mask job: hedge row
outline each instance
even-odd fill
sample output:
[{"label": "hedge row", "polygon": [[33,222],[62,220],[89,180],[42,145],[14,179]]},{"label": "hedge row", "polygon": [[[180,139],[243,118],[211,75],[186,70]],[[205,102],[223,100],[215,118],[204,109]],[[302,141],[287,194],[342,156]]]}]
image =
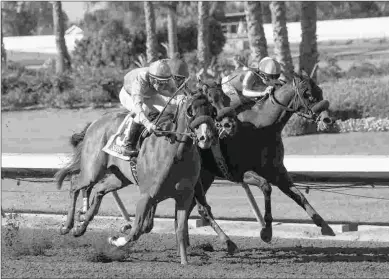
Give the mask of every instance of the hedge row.
[{"label": "hedge row", "polygon": [[[75,72],[62,76],[57,76],[47,70],[34,71],[15,66],[12,66],[2,72],[2,108],[19,108],[37,105],[49,107],[77,107],[80,103],[87,104],[100,105],[118,101],[118,93],[122,85],[125,72],[114,68],[104,67],[93,69],[86,67],[78,68]],[[344,131],[360,129],[369,130],[371,126],[375,130],[387,130],[387,121],[381,122],[375,120],[365,128],[361,128],[364,124],[358,120],[343,121],[350,119],[362,119],[372,117],[379,119],[386,119],[389,115],[389,75],[379,75],[360,78],[343,78],[336,81],[326,82],[321,84],[324,93],[324,97],[330,101],[330,109],[333,117],[343,122],[337,122],[340,131]],[[316,126],[309,123],[303,119],[293,116],[284,129],[284,135],[298,135],[316,132]]]}]

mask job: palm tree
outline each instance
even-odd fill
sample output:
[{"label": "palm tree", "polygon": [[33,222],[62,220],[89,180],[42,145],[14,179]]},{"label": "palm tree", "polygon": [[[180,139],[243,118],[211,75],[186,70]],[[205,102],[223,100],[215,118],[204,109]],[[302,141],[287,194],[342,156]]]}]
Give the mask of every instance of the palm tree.
[{"label": "palm tree", "polygon": [[71,69],[71,60],[68,52],[64,35],[65,34],[65,30],[63,18],[62,6],[60,1],[54,1],[53,4],[53,19],[54,31],[56,42],[57,55],[56,64],[56,73],[61,74],[66,71]]},{"label": "palm tree", "polygon": [[173,58],[175,53],[178,52],[177,28],[177,2],[170,2],[167,6],[168,14],[167,19],[168,39],[168,57]]},{"label": "palm tree", "polygon": [[[311,73],[315,65],[318,61],[318,52],[316,32],[317,10],[316,2],[301,2],[301,22],[302,38],[299,49],[300,54],[299,59],[299,70],[304,69],[307,73]],[[313,77],[316,81],[316,73],[314,73]]]},{"label": "palm tree", "polygon": [[146,49],[147,61],[150,62],[156,61],[158,58],[158,53],[157,49],[158,45],[156,34],[156,27],[154,10],[152,2],[146,1],[144,3],[145,20],[146,26]]},{"label": "palm tree", "polygon": [[264,31],[262,17],[262,13],[261,2],[255,1],[246,1],[245,4],[245,10],[247,26],[248,35],[249,43],[251,51],[251,61],[258,61],[264,57],[268,56],[267,46],[267,42]]},{"label": "palm tree", "polygon": [[288,38],[288,33],[286,23],[286,13],[285,2],[279,1],[271,1],[270,6],[273,27],[274,45],[274,50],[276,58],[281,64],[282,70],[284,75],[286,79],[290,79],[294,71],[293,62],[290,49]]},{"label": "palm tree", "polygon": [[198,50],[197,57],[200,64],[200,72],[206,75],[210,57],[208,32],[209,28],[209,2],[199,1],[198,4],[198,47],[197,45]]}]

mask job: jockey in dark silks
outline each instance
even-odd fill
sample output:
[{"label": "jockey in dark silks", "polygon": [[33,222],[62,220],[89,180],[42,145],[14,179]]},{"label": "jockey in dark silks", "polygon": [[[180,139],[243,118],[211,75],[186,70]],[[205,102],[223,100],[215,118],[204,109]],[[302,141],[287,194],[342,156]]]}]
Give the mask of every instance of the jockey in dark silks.
[{"label": "jockey in dark silks", "polygon": [[279,63],[275,60],[269,57],[264,57],[259,63],[258,69],[254,71],[247,68],[239,68],[233,73],[227,77],[223,78],[222,83],[222,88],[224,93],[228,95],[235,94],[240,94],[246,97],[251,98],[258,98],[263,97],[270,93],[274,89],[276,85],[283,85],[283,82],[279,80],[281,72],[281,67]]}]

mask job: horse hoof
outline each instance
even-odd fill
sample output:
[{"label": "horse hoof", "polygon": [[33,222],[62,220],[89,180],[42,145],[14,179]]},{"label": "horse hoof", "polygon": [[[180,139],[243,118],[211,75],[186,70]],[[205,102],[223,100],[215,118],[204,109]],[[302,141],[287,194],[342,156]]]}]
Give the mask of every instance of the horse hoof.
[{"label": "horse hoof", "polygon": [[321,231],[322,235],[329,236],[334,236],[336,235],[332,229],[328,224],[324,224],[326,225],[322,225]]},{"label": "horse hoof", "polygon": [[181,259],[181,265],[188,265],[188,261],[182,261]]},{"label": "horse hoof", "polygon": [[127,224],[125,225],[120,228],[120,232],[123,233],[127,232],[126,231],[131,229],[132,228],[131,224]]},{"label": "horse hoof", "polygon": [[72,231],[74,237],[79,237],[83,235],[84,235],[84,234],[86,230],[86,226],[80,225],[77,226],[77,227],[73,229],[73,233]]},{"label": "horse hoof", "polygon": [[69,228],[65,227],[62,225],[59,230],[60,234],[63,235],[68,234],[70,230]]},{"label": "horse hoof", "polygon": [[227,242],[227,248],[228,254],[232,255],[233,254],[237,252],[238,252],[238,248],[236,244],[233,241],[229,240]]},{"label": "horse hoof", "polygon": [[118,238],[117,236],[112,236],[114,237],[109,237],[108,239],[108,243],[113,246],[117,247],[116,243],[115,243]]},{"label": "horse hoof", "polygon": [[261,239],[265,242],[267,243],[271,242],[272,238],[272,227],[268,228],[264,227],[266,228],[262,228],[260,235]]}]

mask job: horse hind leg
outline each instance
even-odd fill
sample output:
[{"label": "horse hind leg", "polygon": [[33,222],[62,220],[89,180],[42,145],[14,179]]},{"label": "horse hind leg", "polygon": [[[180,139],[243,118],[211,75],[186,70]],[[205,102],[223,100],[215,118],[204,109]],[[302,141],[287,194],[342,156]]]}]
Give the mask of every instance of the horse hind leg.
[{"label": "horse hind leg", "polygon": [[106,194],[116,190],[118,190],[129,185],[128,181],[123,181],[119,179],[115,174],[111,174],[103,181],[102,181],[95,186],[95,193],[90,207],[87,211],[83,216],[82,222],[74,229],[73,234],[76,237],[82,236],[85,232],[89,224],[93,219],[96,214],[97,214],[101,204],[103,198]]},{"label": "horse hind leg", "polygon": [[68,211],[66,220],[64,224],[61,224],[60,230],[59,231],[61,235],[63,235],[68,234],[70,230],[74,227],[74,216],[76,208],[76,204],[78,197],[80,189],[75,188],[74,179],[72,176],[71,183],[69,194],[69,197],[70,203],[68,207]]},{"label": "horse hind leg", "polygon": [[294,185],[291,179],[287,173],[286,169],[284,169],[273,184],[279,187],[282,192],[292,199],[300,206],[304,209],[318,227],[321,227],[321,231],[322,235],[335,236],[335,234],[331,227],[327,223],[317,212],[309,203],[305,197]]},{"label": "horse hind leg", "polygon": [[91,193],[93,189],[93,187],[89,187],[88,189],[81,189],[83,200],[82,208],[80,209],[79,210],[76,215],[76,221],[81,222],[85,221],[84,220],[84,215],[88,210],[90,206],[89,201]]}]

